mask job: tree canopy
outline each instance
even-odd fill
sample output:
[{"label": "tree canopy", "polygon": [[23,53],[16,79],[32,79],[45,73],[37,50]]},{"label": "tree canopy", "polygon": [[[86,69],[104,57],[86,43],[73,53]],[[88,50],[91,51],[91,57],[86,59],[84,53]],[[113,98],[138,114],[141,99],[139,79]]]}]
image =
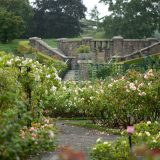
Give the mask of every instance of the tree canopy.
[{"label": "tree canopy", "polygon": [[17,16],[21,17],[25,25],[25,28],[24,37],[27,37],[28,32],[29,28],[29,24],[32,18],[33,14],[33,9],[29,2],[29,0],[0,0],[0,10],[6,10],[6,11],[11,13],[15,15],[16,16]]},{"label": "tree canopy", "polygon": [[19,37],[22,34],[24,30],[24,23],[23,19],[19,16],[15,16],[12,12],[7,12],[7,11],[2,9],[1,11],[0,9],[0,41],[4,43],[6,43],[14,39]]},{"label": "tree canopy", "polygon": [[86,7],[83,4],[81,0],[36,0],[34,4],[35,8],[34,9],[34,17],[32,27],[33,25],[32,35],[36,35],[37,36],[50,38],[51,37],[59,38],[62,37],[70,37],[77,36],[81,32],[81,28],[80,19],[84,18],[85,16]]},{"label": "tree canopy", "polygon": [[25,22],[26,21],[32,16],[32,7],[29,2],[29,0],[0,0],[0,7],[3,8],[9,12],[13,12],[16,16],[21,16]]},{"label": "tree canopy", "polygon": [[107,0],[101,0],[101,2],[103,2],[109,5],[109,10],[112,14],[110,16],[106,16],[104,23],[105,32],[108,37],[112,37],[116,35],[120,35],[126,38],[140,38],[149,37],[153,35],[155,31],[156,30],[160,30],[160,1],[158,0]]}]

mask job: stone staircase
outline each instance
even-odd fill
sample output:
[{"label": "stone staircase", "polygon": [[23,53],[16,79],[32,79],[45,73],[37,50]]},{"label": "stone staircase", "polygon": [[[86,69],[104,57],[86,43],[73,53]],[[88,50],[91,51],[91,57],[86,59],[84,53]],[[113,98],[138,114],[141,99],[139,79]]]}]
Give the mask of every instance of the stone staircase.
[{"label": "stone staircase", "polygon": [[40,38],[36,37],[33,37],[29,39],[30,45],[39,51],[48,55],[49,56],[51,56],[57,59],[64,61],[69,57],[65,56],[61,50],[56,48],[53,48],[50,46]]},{"label": "stone staircase", "polygon": [[158,42],[146,47],[139,50],[135,51],[130,54],[123,56],[112,56],[112,59],[119,61],[131,60],[132,59],[143,57],[147,57],[147,56],[160,53],[160,41],[158,41]]},{"label": "stone staircase", "polygon": [[63,81],[75,81],[75,72],[77,71],[73,70],[69,70],[64,77]]}]

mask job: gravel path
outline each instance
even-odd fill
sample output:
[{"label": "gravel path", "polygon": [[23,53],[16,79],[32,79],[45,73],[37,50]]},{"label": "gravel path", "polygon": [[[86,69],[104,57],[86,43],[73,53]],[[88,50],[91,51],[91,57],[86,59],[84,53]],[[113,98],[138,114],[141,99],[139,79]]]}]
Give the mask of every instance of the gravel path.
[{"label": "gravel path", "polygon": [[[69,125],[68,125],[65,123],[69,121],[61,121],[57,123],[58,128],[59,126],[60,132],[58,135],[58,145],[61,146],[69,145],[70,146],[75,150],[82,151],[88,158],[88,154],[91,147],[95,144],[97,139],[101,137],[103,140],[112,141],[110,140],[114,140],[118,137],[114,135],[112,135],[106,134],[106,133],[94,130],[92,130],[80,127]],[[51,152],[50,152],[33,159],[34,160],[57,160],[55,153]]]}]

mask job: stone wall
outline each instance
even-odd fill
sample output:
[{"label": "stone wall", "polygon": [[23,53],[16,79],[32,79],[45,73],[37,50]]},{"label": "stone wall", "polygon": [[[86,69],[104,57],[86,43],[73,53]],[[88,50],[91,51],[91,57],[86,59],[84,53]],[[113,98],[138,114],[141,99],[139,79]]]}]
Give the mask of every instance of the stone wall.
[{"label": "stone wall", "polygon": [[137,58],[143,56],[148,56],[152,54],[160,53],[160,41],[158,42],[157,42],[153,44],[142,49],[140,49],[130,54],[123,56],[113,56],[113,58],[119,61],[129,60],[132,59]]},{"label": "stone wall", "polygon": [[[91,49],[92,52],[96,53],[96,61],[98,57],[102,57],[99,59],[106,61],[106,59],[107,59],[113,56],[119,56],[124,57],[135,52],[158,42],[158,40],[153,38],[143,39],[123,39],[123,37],[121,37],[117,36],[119,37],[114,37],[111,39],[94,39],[90,37],[87,37],[80,40],[59,39],[58,40],[58,48],[63,51],[65,55],[70,56],[76,56],[76,54],[75,50],[81,45],[89,45]],[[152,50],[148,50],[148,52],[146,51],[144,54],[151,54],[149,52],[152,52],[153,48]],[[160,52],[159,48],[158,50],[156,49],[157,52]]]},{"label": "stone wall", "polygon": [[29,39],[30,43],[30,45],[37,49],[39,51],[45,53],[50,56],[57,59],[65,61],[67,58],[66,56],[61,53],[57,50],[49,46],[43,41],[42,42],[41,38],[35,37],[33,37]]},{"label": "stone wall", "polygon": [[85,38],[77,40],[73,40],[65,38],[62,38],[57,40],[58,42],[58,49],[59,49],[67,56],[76,56],[76,49],[81,45],[87,45],[91,46],[92,44],[91,45],[92,41],[92,38],[90,37],[85,37]]}]

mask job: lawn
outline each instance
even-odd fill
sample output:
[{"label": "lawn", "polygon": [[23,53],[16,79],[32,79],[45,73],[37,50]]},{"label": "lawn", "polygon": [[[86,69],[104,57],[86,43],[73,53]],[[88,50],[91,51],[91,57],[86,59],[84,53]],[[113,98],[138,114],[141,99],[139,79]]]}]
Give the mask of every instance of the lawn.
[{"label": "lawn", "polygon": [[47,44],[53,48],[57,48],[57,43],[56,39],[42,39],[43,41],[47,43]]},{"label": "lawn", "polygon": [[15,40],[9,43],[5,44],[0,43],[0,51],[5,51],[6,53],[15,52],[15,50],[16,50],[20,40],[16,39],[18,40]]},{"label": "lawn", "polygon": [[[15,52],[17,48],[20,41],[24,41],[19,39],[15,39],[17,40],[13,40],[12,42],[6,44],[0,43],[0,51],[3,51],[7,53]],[[58,47],[57,46],[57,44],[56,39],[43,39],[44,41],[45,42],[50,46],[54,48]],[[28,40],[23,40],[25,41],[26,41]]]}]

